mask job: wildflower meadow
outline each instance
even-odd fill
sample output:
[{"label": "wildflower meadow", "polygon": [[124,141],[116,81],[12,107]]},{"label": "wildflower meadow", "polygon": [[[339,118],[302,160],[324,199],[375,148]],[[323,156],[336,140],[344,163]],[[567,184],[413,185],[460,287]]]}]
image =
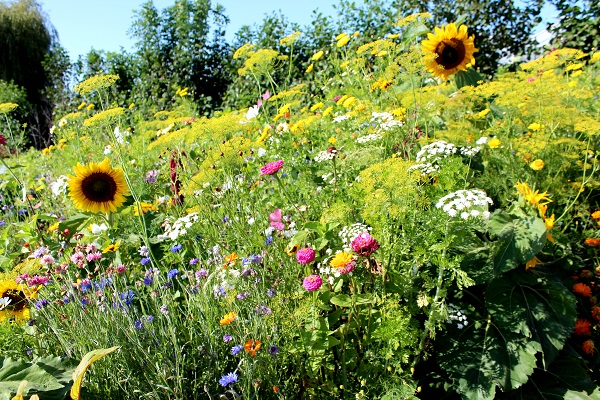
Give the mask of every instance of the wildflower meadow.
[{"label": "wildflower meadow", "polygon": [[122,76],[100,73],[72,87],[82,104],[53,117],[52,145],[40,150],[16,147],[20,127],[7,123],[17,104],[0,103],[0,123],[8,128],[0,139],[0,399],[383,399],[599,399],[600,293],[600,54],[560,47],[489,78],[476,72],[479,51],[467,26],[456,22],[432,28],[425,13],[394,20],[392,31],[380,38],[363,37],[359,32],[342,32],[308,59],[303,77],[276,82],[273,76],[288,70],[300,32],[281,38],[282,51],[245,44],[232,54],[248,84],[244,97],[253,99],[242,108],[216,110],[209,116],[198,113],[186,87],[178,87],[172,107],[143,114],[135,103],[120,104],[113,91]]}]

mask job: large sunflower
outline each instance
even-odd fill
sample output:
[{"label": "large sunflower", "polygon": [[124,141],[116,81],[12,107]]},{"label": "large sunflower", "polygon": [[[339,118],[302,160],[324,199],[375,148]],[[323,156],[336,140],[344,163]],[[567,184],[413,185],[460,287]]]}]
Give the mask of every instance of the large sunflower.
[{"label": "large sunflower", "polygon": [[100,164],[90,163],[87,167],[80,164],[74,167],[76,176],[69,175],[69,195],[77,208],[83,211],[100,212],[108,213],[117,211],[115,210],[125,202],[125,196],[130,194],[123,172],[120,168],[114,169],[111,168],[109,159],[105,158]]},{"label": "large sunflower", "polygon": [[13,280],[2,280],[0,283],[0,322],[10,321],[21,322],[29,320],[30,316],[30,312],[27,306],[30,298],[36,297],[37,290],[28,288],[26,284],[18,284]]},{"label": "large sunflower", "polygon": [[461,70],[466,70],[468,64],[474,65],[475,61],[473,54],[479,50],[474,47],[474,36],[469,37],[467,31],[467,26],[462,25],[457,29],[455,22],[440,28],[435,27],[435,34],[429,33],[428,38],[422,42],[421,48],[424,52],[433,54],[436,57],[428,63],[427,69],[431,71],[433,75],[446,79],[451,75]]}]

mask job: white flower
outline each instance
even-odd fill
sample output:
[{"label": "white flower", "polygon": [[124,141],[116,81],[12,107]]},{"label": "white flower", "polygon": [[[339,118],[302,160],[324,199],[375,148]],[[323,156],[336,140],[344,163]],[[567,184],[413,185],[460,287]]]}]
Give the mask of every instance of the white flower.
[{"label": "white flower", "polygon": [[260,107],[259,105],[255,105],[255,106],[250,107],[245,115],[246,120],[250,120],[255,118],[258,116]]},{"label": "white flower", "polygon": [[111,153],[111,146],[110,144],[106,146],[105,147],[103,153],[106,155]]},{"label": "white flower", "polygon": [[258,157],[263,157],[267,152],[267,150],[263,148],[259,148],[257,152]]},{"label": "white flower", "polygon": [[53,194],[55,197],[66,193],[66,190],[68,186],[68,177],[64,175],[62,175],[54,182],[53,182],[49,185],[51,189]]},{"label": "white flower", "polygon": [[476,141],[476,144],[480,145],[485,144],[489,141],[488,137],[482,137]]},{"label": "white flower", "polygon": [[94,234],[100,234],[105,231],[108,230],[108,226],[104,223],[103,223],[100,225],[98,225],[94,223],[95,224],[92,224],[91,232]]},{"label": "white flower", "polygon": [[341,122],[350,118],[350,115],[348,114],[343,114],[345,115],[338,116],[333,119],[333,122],[337,122],[335,123]]},{"label": "white flower", "polygon": [[8,297],[2,297],[4,298],[0,298],[0,311],[4,310],[12,301],[12,299]]}]

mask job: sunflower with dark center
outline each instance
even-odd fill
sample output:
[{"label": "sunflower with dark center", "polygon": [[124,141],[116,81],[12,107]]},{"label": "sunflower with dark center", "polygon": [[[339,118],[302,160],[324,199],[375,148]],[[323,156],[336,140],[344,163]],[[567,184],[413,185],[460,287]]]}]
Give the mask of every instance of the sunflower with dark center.
[{"label": "sunflower with dark center", "polygon": [[0,322],[11,321],[20,322],[29,320],[30,314],[28,307],[29,299],[36,297],[37,290],[28,288],[26,284],[18,284],[13,280],[4,280],[0,282],[0,296],[2,307],[0,307]]},{"label": "sunflower with dark center", "polygon": [[422,42],[421,48],[425,53],[429,53],[435,57],[427,64],[427,69],[435,76],[447,79],[451,75],[459,71],[467,69],[469,65],[474,65],[475,61],[473,54],[479,50],[474,47],[474,36],[468,37],[467,28],[464,24],[457,29],[455,22],[440,28],[435,27],[435,34],[429,33],[428,38]]},{"label": "sunflower with dark center", "polygon": [[110,160],[106,157],[100,164],[90,163],[87,167],[78,163],[74,168],[76,176],[69,175],[69,195],[77,209],[84,211],[109,213],[114,211],[126,201],[125,196],[130,194],[123,172],[120,168],[113,169],[110,164]]}]

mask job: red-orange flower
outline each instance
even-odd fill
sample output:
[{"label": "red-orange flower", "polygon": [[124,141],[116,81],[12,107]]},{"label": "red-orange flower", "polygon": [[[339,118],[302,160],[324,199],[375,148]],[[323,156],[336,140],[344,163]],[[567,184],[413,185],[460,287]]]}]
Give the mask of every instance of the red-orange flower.
[{"label": "red-orange flower", "polygon": [[595,346],[593,340],[589,339],[582,344],[582,350],[587,354],[592,356],[595,351]]},{"label": "red-orange flower", "polygon": [[594,219],[600,219],[600,209],[599,211],[595,211],[595,212],[591,214],[591,217]]},{"label": "red-orange flower", "polygon": [[590,335],[591,333],[591,326],[592,326],[590,322],[584,319],[578,319],[575,326],[574,333],[577,335]]},{"label": "red-orange flower", "polygon": [[600,239],[598,238],[587,238],[584,243],[587,245],[598,247],[600,247]]},{"label": "red-orange flower", "polygon": [[592,317],[599,321],[600,321],[600,307],[598,306],[593,306],[591,311],[592,315]]},{"label": "red-orange flower", "polygon": [[573,286],[573,291],[576,293],[581,295],[585,297],[590,297],[592,293],[591,292],[591,288],[587,285],[583,283],[578,283]]},{"label": "red-orange flower", "polygon": [[244,349],[246,352],[251,354],[251,356],[255,356],[257,351],[261,348],[261,343],[259,340],[253,339],[249,339],[244,345]]}]

